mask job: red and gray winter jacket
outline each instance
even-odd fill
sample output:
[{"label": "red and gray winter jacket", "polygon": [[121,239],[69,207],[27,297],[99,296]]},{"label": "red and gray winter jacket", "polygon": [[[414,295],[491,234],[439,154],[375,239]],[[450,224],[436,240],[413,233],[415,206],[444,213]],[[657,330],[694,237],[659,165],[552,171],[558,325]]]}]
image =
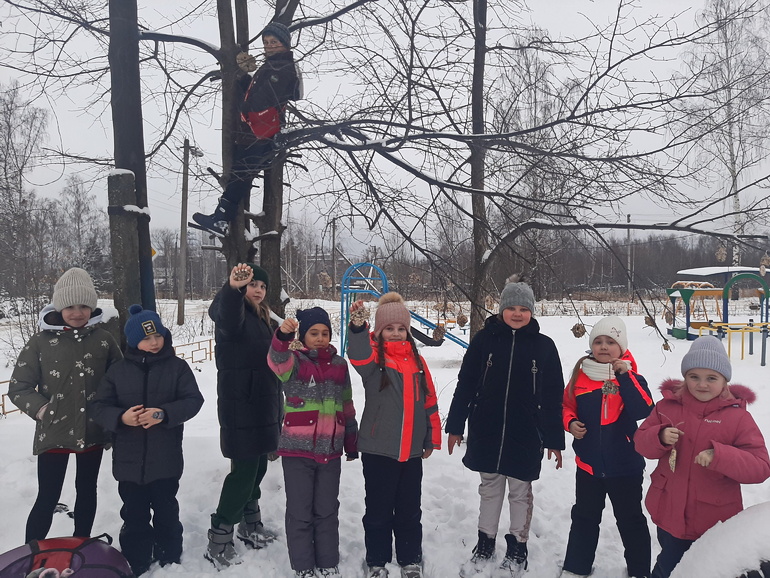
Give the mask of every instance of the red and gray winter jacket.
[{"label": "red and gray winter jacket", "polygon": [[601,477],[627,476],[641,474],[645,466],[644,460],[635,449],[633,440],[638,421],[647,417],[653,409],[653,402],[646,380],[637,371],[637,366],[631,352],[627,350],[621,358],[632,363],[629,372],[617,375],[615,379],[604,382],[591,379],[580,368],[574,387],[565,389],[562,414],[564,429],[568,432],[571,421],[577,420],[585,424],[586,432],[584,438],[572,440],[577,466],[590,474]]},{"label": "red and gray winter jacket", "polygon": [[[745,386],[731,385],[719,396],[707,402],[697,401],[680,381],[668,380],[661,387],[663,397],[636,433],[635,440],[637,450],[646,458],[660,460],[651,477],[651,483],[645,503],[653,521],[660,528],[680,539],[695,540],[718,522],[726,520],[743,510],[740,484],[761,483],[770,477],[770,458],[761,432],[745,406],[755,400],[754,392]],[[659,437],[660,432],[667,427],[675,427],[684,432],[674,447],[663,445]],[[702,450],[714,449],[713,460],[707,468],[695,463],[695,458]]]},{"label": "red and gray winter jacket", "polygon": [[351,329],[348,334],[348,356],[353,366],[362,378],[365,391],[365,405],[359,429],[358,448],[360,452],[387,456],[402,462],[422,455],[424,449],[441,449],[441,428],[434,385],[428,367],[423,360],[426,395],[422,383],[422,378],[409,342],[384,342],[385,370],[388,374],[390,384],[381,390],[381,376],[376,345],[368,331]]}]

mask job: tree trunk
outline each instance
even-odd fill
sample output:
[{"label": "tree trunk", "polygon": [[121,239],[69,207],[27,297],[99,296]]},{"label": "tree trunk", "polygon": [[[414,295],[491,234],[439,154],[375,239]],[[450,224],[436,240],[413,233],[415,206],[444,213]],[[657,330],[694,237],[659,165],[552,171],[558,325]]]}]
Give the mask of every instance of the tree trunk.
[{"label": "tree trunk", "polygon": [[284,157],[280,157],[265,174],[264,178],[263,215],[260,221],[260,234],[264,235],[260,241],[260,264],[267,272],[271,281],[268,288],[267,301],[274,312],[283,318],[284,312],[284,304],[281,298],[283,285],[281,279],[281,246],[282,234],[285,228],[281,221],[282,217],[283,195],[283,177]]},{"label": "tree trunk", "polygon": [[[110,35],[109,54],[111,85],[111,104],[113,127],[115,168],[132,170],[135,180],[135,204],[141,208],[147,207],[147,189],[140,79],[137,12],[137,0],[109,0]],[[139,258],[141,277],[141,303],[145,309],[156,310],[149,224],[149,219],[137,219],[137,226]]]},{"label": "tree trunk", "polygon": [[[483,260],[488,249],[486,203],[482,194],[473,194],[472,199],[474,260],[471,287],[471,309],[470,324],[471,336],[481,329],[486,316],[483,265]],[[474,13],[475,33],[474,64],[471,100],[473,134],[484,134],[484,79],[486,46],[486,0],[474,0],[473,9]],[[470,147],[471,186],[477,190],[483,190],[485,181],[484,167],[485,155],[485,146],[475,144]]]},{"label": "tree trunk", "polygon": [[125,206],[133,204],[135,199],[135,183],[134,176],[127,172],[111,174],[108,178],[108,207],[110,228],[111,252],[114,288],[113,293],[113,303],[119,314],[120,324],[120,331],[116,338],[125,347],[125,337],[122,332],[128,317],[128,309],[132,304],[141,302],[139,248],[137,221],[145,221],[149,219],[139,217],[138,213],[128,213],[121,209]]}]

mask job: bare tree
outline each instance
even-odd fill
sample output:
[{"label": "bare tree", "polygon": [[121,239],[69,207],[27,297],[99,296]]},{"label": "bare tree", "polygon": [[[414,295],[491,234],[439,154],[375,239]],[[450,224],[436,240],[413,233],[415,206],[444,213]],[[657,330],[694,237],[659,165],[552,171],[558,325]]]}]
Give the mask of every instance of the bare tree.
[{"label": "bare tree", "polygon": [[[700,140],[693,161],[703,167],[707,177],[715,174],[727,181],[725,199],[730,205],[729,217],[733,220],[733,232],[737,235],[745,235],[747,223],[757,219],[756,213],[743,211],[741,196],[751,201],[756,198],[752,187],[744,188],[749,172],[767,156],[765,141],[770,131],[770,67],[768,63],[768,7],[765,2],[754,0],[709,0],[698,20],[705,25],[711,22],[716,31],[706,39],[695,43],[685,54],[686,74],[703,94],[708,106],[686,105],[682,108],[684,122],[700,131],[707,127],[706,137]],[[741,265],[741,245],[733,242],[731,262],[735,266]]]},{"label": "bare tree", "polygon": [[[327,102],[304,102],[293,111],[292,129],[283,136],[286,153],[266,179],[262,214],[256,220],[263,258],[276,275],[282,230],[283,182],[289,182],[325,213],[334,205],[340,214],[353,214],[379,235],[394,231],[403,242],[394,244],[393,251],[402,251],[404,244],[427,260],[426,267],[448,279],[473,303],[472,330],[481,326],[487,294],[495,294],[501,256],[515,256],[531,270],[552,270],[553,237],[533,233],[544,229],[587,230],[601,240],[601,230],[623,227],[609,217],[632,197],[650,198],[678,217],[657,229],[708,232],[736,240],[734,233],[720,233],[725,216],[711,210],[730,193],[695,199],[685,187],[697,174],[683,159],[715,128],[707,123],[682,124],[671,120],[687,105],[712,117],[727,104],[709,99],[716,89],[698,84],[709,66],[693,62],[686,74],[673,74],[649,63],[673,60],[696,46],[716,42],[724,23],[707,17],[692,26],[671,19],[637,18],[633,2],[619,1],[613,21],[580,38],[553,39],[544,31],[519,24],[524,5],[514,0],[475,0],[471,3],[406,0],[354,1],[330,13],[318,13],[308,4],[278,0],[275,13],[301,37],[303,68],[312,72],[319,83],[337,76],[347,80]],[[234,54],[252,40],[242,17],[246,2],[219,1],[220,47],[152,32],[141,32],[147,65],[154,62],[175,91],[177,108],[149,147],[151,155],[163,151],[194,99],[211,104],[210,79],[222,79],[223,150],[233,121],[234,102],[227,92],[238,75]],[[439,247],[445,238],[438,223],[449,207],[463,219],[464,241],[473,245],[472,267],[457,262]],[[216,60],[216,68],[187,83],[175,80],[186,64],[171,65],[170,46],[181,43],[198,47]],[[767,209],[767,200],[758,198],[739,209],[748,218]],[[747,95],[748,87],[736,84],[727,96],[730,103]],[[96,37],[97,18],[76,25]],[[230,242],[251,247],[237,229]],[[243,255],[242,249],[231,247],[228,255]],[[762,184],[766,177],[759,175],[752,184]]]}]

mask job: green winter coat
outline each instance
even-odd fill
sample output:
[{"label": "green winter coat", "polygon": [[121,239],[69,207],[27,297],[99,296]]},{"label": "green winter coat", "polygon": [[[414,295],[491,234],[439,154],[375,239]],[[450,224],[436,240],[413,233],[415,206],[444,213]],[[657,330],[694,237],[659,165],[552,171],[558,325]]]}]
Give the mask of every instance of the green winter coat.
[{"label": "green winter coat", "polygon": [[[9,399],[22,411],[37,421],[32,454],[37,455],[53,449],[81,451],[93,446],[107,444],[111,437],[87,415],[87,401],[94,397],[99,383],[109,366],[122,358],[119,347],[110,333],[95,326],[101,319],[101,311],[97,308],[85,328],[73,329],[65,326],[60,315],[50,304],[40,314],[40,332],[33,336],[21,351],[10,380]],[[40,409],[48,404],[40,420],[36,417]]]}]

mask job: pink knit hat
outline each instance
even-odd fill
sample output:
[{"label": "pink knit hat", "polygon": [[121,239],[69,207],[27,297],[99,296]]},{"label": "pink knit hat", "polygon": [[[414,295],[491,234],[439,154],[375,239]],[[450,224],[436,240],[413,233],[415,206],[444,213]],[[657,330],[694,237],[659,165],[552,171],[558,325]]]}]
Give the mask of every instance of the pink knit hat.
[{"label": "pink knit hat", "polygon": [[405,305],[402,296],[395,292],[388,292],[380,297],[375,314],[375,319],[374,334],[377,339],[385,327],[391,324],[399,323],[405,326],[410,335],[411,316]]}]

